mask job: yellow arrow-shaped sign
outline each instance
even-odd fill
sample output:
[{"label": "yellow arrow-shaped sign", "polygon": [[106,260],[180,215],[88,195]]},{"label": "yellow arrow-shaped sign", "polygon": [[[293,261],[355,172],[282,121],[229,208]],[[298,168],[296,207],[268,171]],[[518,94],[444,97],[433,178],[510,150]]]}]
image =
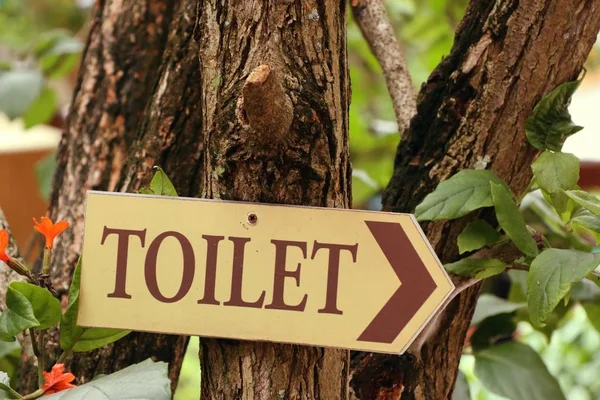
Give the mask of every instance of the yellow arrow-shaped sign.
[{"label": "yellow arrow-shaped sign", "polygon": [[78,325],[252,340],[259,340],[394,353],[403,352],[454,288],[412,215],[360,211],[95,192],[87,194],[83,258]]}]

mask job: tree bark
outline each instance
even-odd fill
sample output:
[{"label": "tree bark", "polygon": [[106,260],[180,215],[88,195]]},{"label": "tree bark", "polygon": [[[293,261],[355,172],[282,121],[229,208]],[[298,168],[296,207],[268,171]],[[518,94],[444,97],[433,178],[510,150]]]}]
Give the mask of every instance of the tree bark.
[{"label": "tree bark", "polygon": [[[159,121],[159,116],[149,116],[146,110],[160,76],[173,69],[173,64],[184,64],[181,73],[182,79],[173,80],[174,99],[183,95],[183,88],[191,82],[182,78],[188,74],[197,76],[197,45],[191,39],[196,6],[184,7],[180,3],[163,0],[106,0],[96,2],[91,19],[90,33],[81,66],[77,85],[65,131],[58,149],[57,166],[49,213],[54,220],[67,220],[72,226],[57,238],[54,253],[52,280],[65,305],[73,270],[81,251],[83,234],[85,195],[86,190],[116,190],[121,179],[136,172],[126,169],[126,159],[131,152],[141,126],[149,126],[151,121]],[[187,342],[186,337],[133,333],[116,343],[90,353],[76,354],[67,362],[67,366],[76,376],[80,384],[91,380],[94,375],[109,373],[149,357],[168,362],[174,388]],[[195,118],[192,122],[184,121],[162,129],[179,132],[182,142],[196,135]],[[22,370],[21,390],[31,390],[37,387],[37,376],[26,365]],[[47,343],[54,349],[48,358],[54,361],[60,354],[58,332],[53,330]],[[174,114],[172,109],[183,107],[176,102],[170,109],[165,108],[162,112]],[[176,181],[182,187],[186,174],[182,172]],[[155,149],[149,148],[150,156]]]},{"label": "tree bark", "polygon": [[[348,117],[349,95],[346,55],[346,28],[345,1],[332,0],[281,1],[275,2],[229,0],[225,1],[204,1],[200,9],[196,33],[200,43],[200,66],[202,78],[202,122],[206,155],[204,166],[204,197],[327,207],[350,207],[350,172],[348,142]],[[208,399],[343,399],[347,397],[349,359],[347,351],[267,343],[238,342],[229,340],[201,339],[202,397]]]},{"label": "tree bark", "polygon": [[[384,195],[384,209],[397,212],[412,212],[417,204],[441,182],[462,169],[472,168],[486,156],[491,160],[487,166],[508,183],[515,193],[523,192],[531,180],[530,164],[538,152],[527,142],[524,130],[525,121],[540,98],[561,83],[576,79],[596,38],[600,25],[600,0],[572,0],[486,1],[472,0],[458,30],[452,51],[432,74],[420,93],[418,101],[418,112],[398,149],[393,176]],[[353,376],[351,385],[360,399],[451,399],[464,340],[480,290],[478,285],[460,294],[436,319],[440,325],[425,337],[419,337],[409,352],[401,356],[380,355],[359,353],[353,354]],[[428,223],[423,227],[439,258],[445,263],[459,258],[455,239],[474,215],[456,221]],[[483,217],[490,217],[489,212],[483,210]]]},{"label": "tree bark", "polygon": [[[56,247],[53,280],[65,300],[72,272],[81,250],[85,193],[87,189],[135,192],[150,181],[154,164],[165,168],[180,195],[328,207],[351,207],[348,138],[349,79],[347,70],[345,2],[335,0],[277,1],[224,1],[108,0],[97,2],[88,42],[67,127],[60,146],[50,215],[72,223],[69,233],[60,237]],[[347,398],[349,352],[299,346],[202,339],[203,399]],[[99,373],[108,373],[151,356],[169,363],[174,386],[187,339],[175,336],[134,333],[119,341],[93,353],[74,356],[68,365],[81,384]],[[35,386],[34,377],[27,376],[26,387]],[[57,344],[56,332],[49,342]]]}]

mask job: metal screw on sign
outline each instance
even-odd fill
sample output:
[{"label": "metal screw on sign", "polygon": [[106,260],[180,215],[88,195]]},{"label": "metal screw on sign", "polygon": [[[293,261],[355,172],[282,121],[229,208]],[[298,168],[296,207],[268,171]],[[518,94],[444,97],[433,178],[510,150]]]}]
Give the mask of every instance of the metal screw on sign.
[{"label": "metal screw on sign", "polygon": [[247,220],[250,225],[256,225],[257,221],[258,223],[258,218],[256,214],[254,213],[249,213],[247,217]]}]

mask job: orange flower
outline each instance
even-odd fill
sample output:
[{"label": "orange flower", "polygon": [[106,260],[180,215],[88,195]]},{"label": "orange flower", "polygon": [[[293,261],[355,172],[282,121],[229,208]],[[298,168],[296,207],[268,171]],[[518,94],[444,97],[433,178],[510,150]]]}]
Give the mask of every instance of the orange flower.
[{"label": "orange flower", "polygon": [[8,240],[9,238],[8,233],[6,230],[2,229],[1,231],[0,229],[0,260],[6,263],[10,260],[10,258],[6,253],[6,248],[8,245]]},{"label": "orange flower", "polygon": [[46,394],[52,394],[64,390],[76,387],[77,386],[71,383],[76,377],[71,373],[64,373],[64,364],[55,364],[52,368],[51,372],[43,372],[46,382],[42,385],[42,389],[44,389]]},{"label": "orange flower", "polygon": [[52,220],[46,217],[41,217],[42,222],[40,223],[33,217],[34,225],[34,229],[44,235],[46,239],[46,248],[51,249],[53,245],[53,242],[56,236],[66,229],[69,225],[69,223],[65,221],[60,221],[55,224],[52,221]]}]

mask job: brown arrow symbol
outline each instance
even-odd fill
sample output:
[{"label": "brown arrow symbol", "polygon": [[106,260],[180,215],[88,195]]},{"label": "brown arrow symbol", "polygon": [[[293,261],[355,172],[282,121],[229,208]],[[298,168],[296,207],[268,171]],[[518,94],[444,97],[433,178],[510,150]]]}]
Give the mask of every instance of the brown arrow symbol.
[{"label": "brown arrow symbol", "polygon": [[368,227],[402,284],[358,338],[358,341],[385,343],[392,343],[437,287],[435,283],[400,224],[374,221],[365,221]]}]

